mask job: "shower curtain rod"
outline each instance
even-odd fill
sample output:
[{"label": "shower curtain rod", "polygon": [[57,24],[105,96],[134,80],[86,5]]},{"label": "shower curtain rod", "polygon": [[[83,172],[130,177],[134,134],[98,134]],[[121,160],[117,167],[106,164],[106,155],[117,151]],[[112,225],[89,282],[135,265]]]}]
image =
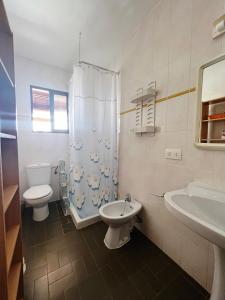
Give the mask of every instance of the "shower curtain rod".
[{"label": "shower curtain rod", "polygon": [[103,67],[90,63],[83,61],[79,61],[79,64],[84,64],[95,67],[96,68],[100,69],[104,71],[110,72],[115,74],[119,74],[121,72],[117,72]]},{"label": "shower curtain rod", "polygon": [[112,70],[105,68],[99,66],[91,63],[85,62],[87,61],[82,61],[81,58],[81,38],[82,34],[83,33],[79,32],[79,36],[78,51],[78,60],[79,58],[78,64],[84,64],[100,69],[104,71],[106,71],[114,74],[118,74],[121,72],[116,72]]}]

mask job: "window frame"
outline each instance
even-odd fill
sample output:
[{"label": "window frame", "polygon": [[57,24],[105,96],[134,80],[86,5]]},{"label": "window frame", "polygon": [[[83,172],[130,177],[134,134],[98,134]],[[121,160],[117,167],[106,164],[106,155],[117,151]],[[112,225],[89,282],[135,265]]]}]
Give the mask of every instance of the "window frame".
[{"label": "window frame", "polygon": [[[67,92],[51,89],[38,86],[34,85],[30,85],[30,92],[31,110],[31,114],[32,128],[32,132],[35,133],[69,133],[69,120],[68,101],[69,93]],[[33,119],[34,121],[33,114],[33,103],[32,90],[33,88],[36,89],[44,90],[49,92],[50,107],[51,125],[51,131],[34,131],[33,128]],[[54,127],[54,95],[57,95],[66,96],[67,118],[67,125],[68,129],[66,130],[58,130],[60,129],[55,130]]]}]

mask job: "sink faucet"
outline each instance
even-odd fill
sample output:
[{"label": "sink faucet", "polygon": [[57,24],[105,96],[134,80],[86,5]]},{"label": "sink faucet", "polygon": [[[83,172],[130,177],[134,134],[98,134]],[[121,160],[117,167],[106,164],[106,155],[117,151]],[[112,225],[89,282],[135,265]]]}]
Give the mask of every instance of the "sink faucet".
[{"label": "sink faucet", "polygon": [[124,199],[125,201],[126,202],[131,202],[131,196],[128,192],[127,195],[126,193]]}]

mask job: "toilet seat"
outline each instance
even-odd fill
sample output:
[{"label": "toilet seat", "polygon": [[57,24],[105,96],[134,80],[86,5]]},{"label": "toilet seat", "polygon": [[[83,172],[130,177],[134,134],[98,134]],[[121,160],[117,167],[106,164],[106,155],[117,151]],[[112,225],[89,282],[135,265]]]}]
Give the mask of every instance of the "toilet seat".
[{"label": "toilet seat", "polygon": [[23,196],[25,200],[35,200],[39,199],[44,198],[50,194],[51,192],[52,194],[52,188],[48,185],[37,185],[39,186],[34,186],[30,187],[27,191],[24,192]]}]

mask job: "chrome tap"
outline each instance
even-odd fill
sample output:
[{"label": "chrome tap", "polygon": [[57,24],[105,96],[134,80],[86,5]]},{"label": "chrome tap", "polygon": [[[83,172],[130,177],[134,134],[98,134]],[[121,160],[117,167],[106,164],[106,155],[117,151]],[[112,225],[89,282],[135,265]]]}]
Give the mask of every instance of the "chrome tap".
[{"label": "chrome tap", "polygon": [[128,192],[127,194],[125,194],[124,198],[125,202],[131,202],[131,196]]}]

